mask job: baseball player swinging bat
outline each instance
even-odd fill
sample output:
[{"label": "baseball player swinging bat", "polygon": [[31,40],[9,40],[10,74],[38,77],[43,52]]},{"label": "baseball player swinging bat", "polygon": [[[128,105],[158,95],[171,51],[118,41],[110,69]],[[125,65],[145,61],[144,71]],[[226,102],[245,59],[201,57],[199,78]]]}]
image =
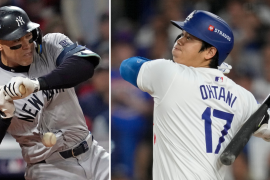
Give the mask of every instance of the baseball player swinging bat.
[{"label": "baseball player swinging bat", "polygon": [[[20,145],[23,158],[28,161],[25,170],[25,179],[43,179],[43,177],[49,177],[46,179],[90,179],[109,180],[109,154],[96,142],[88,128],[74,88],[77,85],[92,77],[95,69],[101,60],[100,56],[86,47],[73,42],[66,35],[59,33],[49,33],[43,36],[39,24],[31,21],[24,10],[15,6],[2,6],[0,9],[0,19],[1,23],[0,34],[1,45],[5,45],[9,47],[1,49],[1,54],[5,53],[9,58],[5,58],[6,62],[0,68],[1,77],[0,84],[5,85],[0,87],[0,114],[0,131],[0,144],[7,131]],[[78,156],[83,158],[83,163],[65,163]],[[66,166],[57,166],[56,163],[62,163]],[[57,137],[62,141],[57,144]],[[68,84],[64,78],[69,77]],[[55,146],[52,148],[44,148],[44,146],[49,147]],[[20,38],[19,42],[13,42]],[[46,171],[40,171],[40,169],[46,169]],[[80,71],[82,67],[85,71]],[[25,88],[19,86],[23,84]],[[26,67],[31,65],[31,68]]]},{"label": "baseball player swinging bat", "polygon": [[267,109],[269,108],[270,104],[270,93],[268,96],[261,105],[258,109],[258,110],[253,113],[246,122],[241,128],[223,152],[220,157],[221,162],[225,165],[230,165],[234,162],[236,158],[247,143],[251,136],[253,132],[255,132],[260,126],[262,121],[267,113]]}]

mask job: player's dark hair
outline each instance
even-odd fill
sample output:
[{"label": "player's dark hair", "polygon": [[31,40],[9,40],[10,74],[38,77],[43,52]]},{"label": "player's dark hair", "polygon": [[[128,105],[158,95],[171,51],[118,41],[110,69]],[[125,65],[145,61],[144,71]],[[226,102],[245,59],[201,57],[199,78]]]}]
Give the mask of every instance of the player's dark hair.
[{"label": "player's dark hair", "polygon": [[[218,54],[218,50],[216,53],[212,58],[209,64],[209,67],[212,68],[217,69],[218,63],[218,56],[219,58]],[[202,46],[199,52],[201,52],[211,47],[214,47],[208,43],[204,41],[202,41]]]}]

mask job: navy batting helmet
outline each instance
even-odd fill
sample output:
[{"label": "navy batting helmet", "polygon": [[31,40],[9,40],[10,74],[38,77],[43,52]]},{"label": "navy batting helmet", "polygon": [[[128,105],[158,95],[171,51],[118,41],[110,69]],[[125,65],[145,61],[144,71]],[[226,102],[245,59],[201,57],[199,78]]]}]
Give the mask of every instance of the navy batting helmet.
[{"label": "navy batting helmet", "polygon": [[232,31],[227,23],[222,19],[216,15],[206,11],[199,10],[195,10],[188,16],[184,22],[174,21],[172,21],[171,20],[172,24],[194,36],[208,43],[217,48],[219,54],[218,61],[218,65],[221,65],[231,51],[233,47],[234,43],[234,37]]},{"label": "navy batting helmet", "polygon": [[0,39],[5,40],[13,40],[21,38],[21,37],[39,27],[40,25],[36,23],[31,22],[28,16],[25,11],[20,8],[13,6],[5,6],[0,8]]},{"label": "navy batting helmet", "polygon": [[5,6],[0,8],[0,39],[3,40],[15,40],[20,38],[27,34],[28,32],[32,32],[33,36],[33,40],[37,43],[36,51],[40,54],[42,53],[42,33],[40,29],[40,25],[36,23],[30,21],[29,17],[28,16],[24,10],[18,7],[14,6]]}]

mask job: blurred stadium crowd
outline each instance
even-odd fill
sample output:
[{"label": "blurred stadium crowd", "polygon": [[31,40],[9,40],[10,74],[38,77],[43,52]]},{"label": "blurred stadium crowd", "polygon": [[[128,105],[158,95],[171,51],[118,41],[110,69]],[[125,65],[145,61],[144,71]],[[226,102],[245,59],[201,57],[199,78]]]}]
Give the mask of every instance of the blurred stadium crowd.
[{"label": "blurred stadium crowd", "polygon": [[[84,45],[101,56],[102,62],[98,67],[93,77],[89,80],[79,85],[75,88],[79,99],[80,104],[83,110],[89,130],[93,133],[96,140],[109,152],[109,1],[107,0],[24,0],[0,0],[0,6],[13,5],[23,8],[27,13],[31,21],[39,23],[43,34],[58,32],[64,34],[70,38],[73,42],[77,41],[80,45]],[[0,148],[0,179],[13,179],[17,176],[17,179],[23,179],[24,169],[26,165],[21,158],[19,145],[13,144],[15,143],[7,134]]]},{"label": "blurred stadium crowd", "polygon": [[[165,58],[172,59],[171,51],[175,38],[181,31],[170,24],[170,20],[183,20],[194,10],[206,10],[216,14],[223,18],[230,26],[233,30],[235,40],[235,44],[231,53],[225,62],[229,63],[233,68],[228,76],[237,83],[253,93],[259,103],[270,93],[270,0],[225,0],[221,1],[211,0],[138,0],[134,1],[122,0],[112,1],[111,10],[112,19],[111,76],[111,88],[112,108],[111,115],[112,161],[111,165],[112,171],[112,180],[151,180],[152,148],[153,137],[152,132],[152,109],[153,101],[149,96],[122,79],[119,74],[119,65],[123,60],[133,56],[142,56],[151,59]],[[230,169],[226,178],[228,180],[266,180],[270,179],[270,144],[258,138],[252,137],[252,138]]]}]

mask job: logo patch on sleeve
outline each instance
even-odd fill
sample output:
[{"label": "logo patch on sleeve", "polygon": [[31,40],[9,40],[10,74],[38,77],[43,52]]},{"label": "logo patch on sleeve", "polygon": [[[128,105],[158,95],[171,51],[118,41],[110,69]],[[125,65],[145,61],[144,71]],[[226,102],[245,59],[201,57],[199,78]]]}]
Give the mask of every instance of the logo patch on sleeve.
[{"label": "logo patch on sleeve", "polygon": [[63,47],[65,47],[71,44],[66,40],[63,40],[58,43]]}]

